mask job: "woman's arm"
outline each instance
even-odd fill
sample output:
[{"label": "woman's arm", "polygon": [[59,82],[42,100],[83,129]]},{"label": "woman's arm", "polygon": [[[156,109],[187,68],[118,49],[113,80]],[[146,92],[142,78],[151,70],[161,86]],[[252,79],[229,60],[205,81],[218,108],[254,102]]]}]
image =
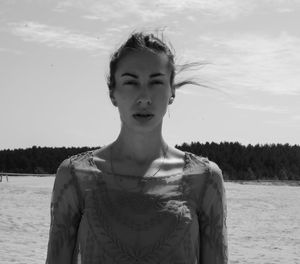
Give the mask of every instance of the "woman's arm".
[{"label": "woman's arm", "polygon": [[81,217],[79,188],[77,180],[75,176],[71,171],[70,165],[70,160],[65,160],[60,166],[57,171],[52,194],[51,205],[51,222],[50,227],[48,247],[46,264],[69,264],[73,263],[73,257],[77,236],[77,232]]},{"label": "woman's arm", "polygon": [[200,241],[200,264],[228,264],[228,252],[227,233],[226,220],[227,208],[224,184],[222,173],[218,166],[214,163],[210,161],[210,173],[205,182],[199,212]]}]

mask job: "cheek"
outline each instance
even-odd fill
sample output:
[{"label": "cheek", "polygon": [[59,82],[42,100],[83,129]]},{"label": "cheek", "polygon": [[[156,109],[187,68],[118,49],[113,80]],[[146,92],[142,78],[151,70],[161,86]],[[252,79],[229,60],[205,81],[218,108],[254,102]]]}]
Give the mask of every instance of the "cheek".
[{"label": "cheek", "polygon": [[169,99],[172,95],[172,91],[170,86],[166,86],[168,87],[162,87],[159,92],[158,95],[158,96],[161,100],[162,101],[168,101]]},{"label": "cheek", "polygon": [[115,94],[116,99],[122,101],[129,101],[132,97],[133,99],[134,95],[133,90],[128,87],[129,88],[124,89],[124,87],[120,88],[122,87],[116,87]]},{"label": "cheek", "polygon": [[153,100],[157,108],[163,110],[167,109],[168,104],[169,100],[169,95],[166,93],[160,93],[154,96]]}]

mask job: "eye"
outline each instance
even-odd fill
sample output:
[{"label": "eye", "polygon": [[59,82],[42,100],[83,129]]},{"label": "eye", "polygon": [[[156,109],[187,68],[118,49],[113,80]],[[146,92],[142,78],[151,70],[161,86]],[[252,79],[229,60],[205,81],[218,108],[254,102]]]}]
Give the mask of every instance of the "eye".
[{"label": "eye", "polygon": [[163,85],[164,84],[163,81],[159,80],[155,80],[150,83],[153,85]]},{"label": "eye", "polygon": [[133,85],[134,86],[139,84],[135,81],[127,81],[122,84],[127,85]]}]

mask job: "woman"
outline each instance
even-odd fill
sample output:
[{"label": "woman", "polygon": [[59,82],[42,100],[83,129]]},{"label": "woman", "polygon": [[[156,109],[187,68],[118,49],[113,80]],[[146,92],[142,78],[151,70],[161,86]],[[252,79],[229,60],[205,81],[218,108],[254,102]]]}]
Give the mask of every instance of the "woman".
[{"label": "woman", "polygon": [[95,263],[108,264],[112,263],[123,264],[131,263],[192,264],[212,264],[227,263],[226,202],[222,173],[216,164],[189,152],[183,152],[167,144],[162,136],[162,124],[168,105],[173,103],[177,88],[188,82],[174,83],[175,69],[174,56],[166,44],[159,38],[151,34],[135,33],[112,55],[108,85],[112,104],[118,108],[122,125],[118,138],[103,148],[73,156],[63,162],[58,169],[52,194],[51,211],[51,223],[46,264],[73,263],[91,264]]}]

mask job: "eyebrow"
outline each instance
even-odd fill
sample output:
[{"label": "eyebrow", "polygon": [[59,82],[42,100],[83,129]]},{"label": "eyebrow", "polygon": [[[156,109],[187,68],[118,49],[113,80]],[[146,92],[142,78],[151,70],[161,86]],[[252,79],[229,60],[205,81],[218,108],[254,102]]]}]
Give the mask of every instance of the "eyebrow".
[{"label": "eyebrow", "polygon": [[134,74],[130,73],[124,73],[120,76],[123,77],[128,76],[138,79],[138,76]]},{"label": "eyebrow", "polygon": [[160,73],[153,73],[155,74],[151,74],[150,77],[151,78],[160,76],[164,76],[166,74]]},{"label": "eyebrow", "polygon": [[[125,77],[128,76],[138,79],[138,76],[135,74],[126,72],[122,74],[121,77]],[[164,75],[166,74],[162,73],[158,72],[160,73],[154,73],[150,75],[150,78],[152,78],[160,76],[166,76]]]}]

